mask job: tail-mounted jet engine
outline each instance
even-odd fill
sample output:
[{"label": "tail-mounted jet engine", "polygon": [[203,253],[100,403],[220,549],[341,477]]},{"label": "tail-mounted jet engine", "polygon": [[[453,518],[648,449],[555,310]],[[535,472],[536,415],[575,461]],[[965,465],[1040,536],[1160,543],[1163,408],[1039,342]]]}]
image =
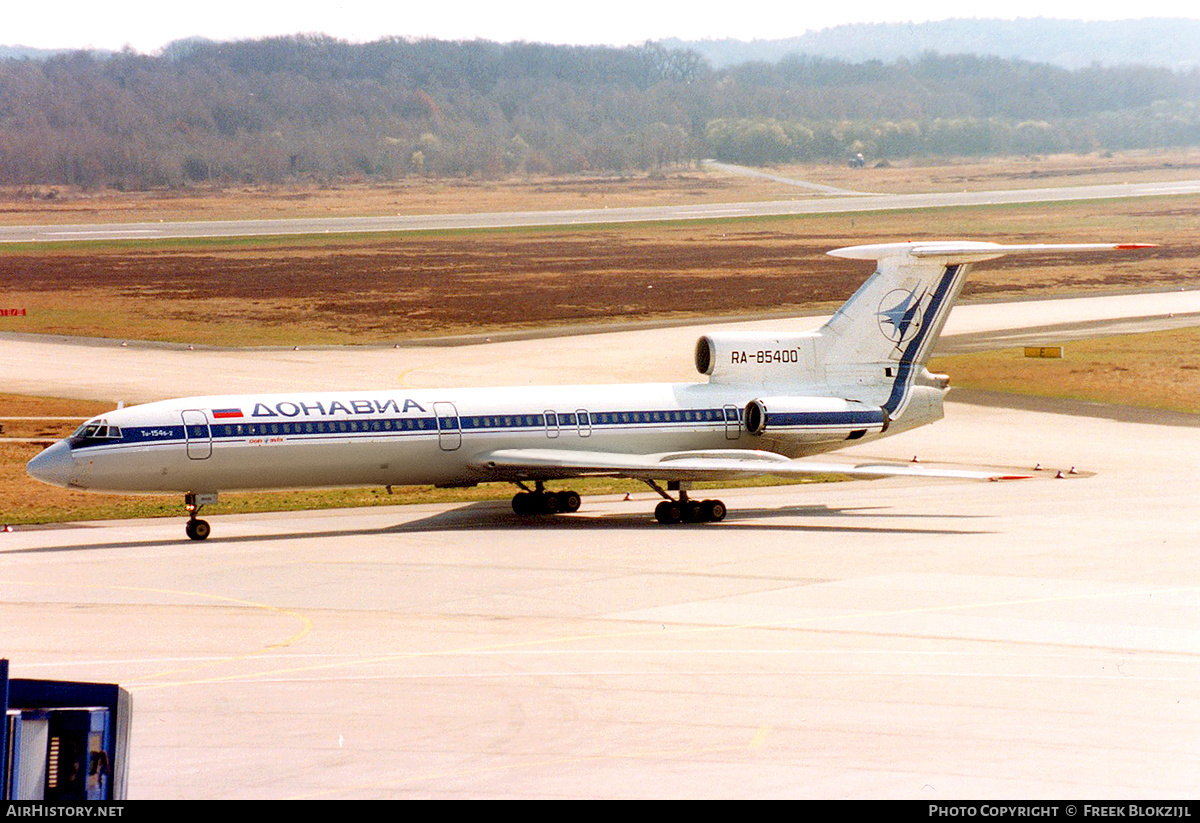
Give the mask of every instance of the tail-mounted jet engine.
[{"label": "tail-mounted jet engine", "polygon": [[783,397],[759,398],[748,403],[745,409],[744,419],[747,431],[751,434],[807,443],[832,442],[857,439],[869,433],[883,433],[890,423],[885,409],[851,400],[815,397]]},{"label": "tail-mounted jet engine", "polygon": [[712,383],[728,383],[806,382],[818,378],[815,342],[820,337],[815,333],[777,333],[732,332],[704,335],[698,339],[695,351],[695,364],[698,372],[709,376]]}]

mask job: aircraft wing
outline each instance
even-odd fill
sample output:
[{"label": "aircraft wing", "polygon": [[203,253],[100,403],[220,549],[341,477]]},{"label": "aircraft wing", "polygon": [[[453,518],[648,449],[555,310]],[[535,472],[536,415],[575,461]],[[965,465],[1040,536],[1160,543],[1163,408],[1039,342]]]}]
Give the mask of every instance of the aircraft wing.
[{"label": "aircraft wing", "polygon": [[765,475],[785,476],[835,474],[876,478],[894,476],[908,476],[986,480],[1023,479],[1029,476],[987,471],[926,467],[918,464],[862,463],[831,463],[791,459],[770,452],[751,450],[716,450],[637,454],[549,449],[503,449],[480,455],[472,462],[473,466],[494,475],[497,480],[546,479],[585,476],[607,476],[639,479],[693,481],[735,480]]}]

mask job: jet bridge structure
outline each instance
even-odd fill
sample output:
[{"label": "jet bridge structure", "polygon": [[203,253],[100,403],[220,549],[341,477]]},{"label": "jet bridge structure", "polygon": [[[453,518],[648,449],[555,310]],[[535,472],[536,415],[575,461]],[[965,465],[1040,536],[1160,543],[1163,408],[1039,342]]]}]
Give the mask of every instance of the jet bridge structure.
[{"label": "jet bridge structure", "polygon": [[3,710],[3,720],[0,724],[0,801],[44,801],[58,803],[126,800],[131,713],[130,693],[116,685],[80,682],[9,678],[8,660],[0,659],[0,706]]}]

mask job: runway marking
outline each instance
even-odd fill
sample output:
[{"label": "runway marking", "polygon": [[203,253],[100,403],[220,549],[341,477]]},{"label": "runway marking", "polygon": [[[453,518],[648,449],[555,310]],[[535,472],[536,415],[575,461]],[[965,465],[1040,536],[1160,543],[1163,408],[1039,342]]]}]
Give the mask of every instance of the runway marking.
[{"label": "runway marking", "polygon": [[[130,586],[103,586],[55,582],[51,583],[7,580],[0,581],[0,585],[80,589],[102,591],[127,591],[193,597],[278,613],[298,619],[303,626],[300,630],[284,640],[267,645],[256,652],[216,659],[200,665],[157,672],[144,676],[150,678],[160,678],[169,675],[211,667],[224,663],[241,661],[264,655],[270,650],[286,647],[301,640],[311,632],[313,624],[310,618],[299,612],[282,607],[221,595],[192,591]],[[144,688],[169,684],[140,685]],[[176,606],[180,604],[166,604]]]},{"label": "runway marking", "polygon": [[699,217],[711,217],[741,215],[749,215],[750,211],[745,207],[735,208],[698,209],[679,211],[675,216],[684,218]]},{"label": "runway marking", "polygon": [[[150,687],[202,685],[217,683],[280,678],[286,675],[348,667],[374,665],[409,659],[433,658],[484,652],[504,652],[576,642],[670,635],[693,635],[728,631],[796,627],[842,620],[854,620],[1013,606],[1158,595],[1200,591],[1200,587],[1180,587],[1165,589],[1153,589],[1125,592],[1093,593],[1053,597],[1016,599],[972,604],[967,603],[870,612],[864,612],[808,617],[795,620],[721,625],[667,627],[656,621],[656,628],[525,640],[456,649],[405,652],[368,656],[357,659],[278,668],[261,672],[221,676],[196,680],[151,684]],[[135,680],[130,686],[140,685]]]},{"label": "runway marking", "polygon": [[425,368],[424,366],[419,365],[408,368],[398,374],[397,385],[401,387],[406,387],[406,380],[411,373]]},{"label": "runway marking", "polygon": [[106,235],[149,235],[158,234],[160,230],[156,229],[129,229],[125,230],[113,229],[104,229],[102,230],[77,230],[50,232],[44,232],[48,236],[66,237],[79,236]]},{"label": "runway marking", "polygon": [[763,726],[759,728],[751,742],[749,747],[756,749],[761,748],[772,730],[769,726]]},{"label": "runway marking", "polygon": [[1177,184],[1166,183],[1156,186],[1147,186],[1141,190],[1145,196],[1177,194],[1188,194],[1197,192],[1200,188],[1194,183],[1179,183]]}]

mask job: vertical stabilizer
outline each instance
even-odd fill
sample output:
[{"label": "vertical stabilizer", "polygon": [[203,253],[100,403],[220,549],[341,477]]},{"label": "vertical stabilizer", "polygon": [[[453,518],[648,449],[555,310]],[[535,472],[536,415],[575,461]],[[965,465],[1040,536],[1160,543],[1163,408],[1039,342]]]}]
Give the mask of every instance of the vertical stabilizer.
[{"label": "vertical stabilizer", "polygon": [[1134,244],[1051,244],[1007,245],[968,241],[933,241],[854,246],[829,251],[834,256],[878,261],[876,271],[818,332],[817,357],[824,361],[828,383],[844,385],[856,399],[880,404],[892,420],[900,417],[909,401],[910,389],[936,345],[972,264],[1010,254],[1141,248]]},{"label": "vertical stabilizer", "polygon": [[[827,366],[841,364],[868,364],[905,361],[923,363],[941,331],[949,311],[960,291],[971,263],[956,263],[940,259],[922,259],[901,253],[878,257],[877,269],[820,330],[821,340],[819,346]],[[856,247],[847,250],[839,249],[830,254],[864,248]]]}]

